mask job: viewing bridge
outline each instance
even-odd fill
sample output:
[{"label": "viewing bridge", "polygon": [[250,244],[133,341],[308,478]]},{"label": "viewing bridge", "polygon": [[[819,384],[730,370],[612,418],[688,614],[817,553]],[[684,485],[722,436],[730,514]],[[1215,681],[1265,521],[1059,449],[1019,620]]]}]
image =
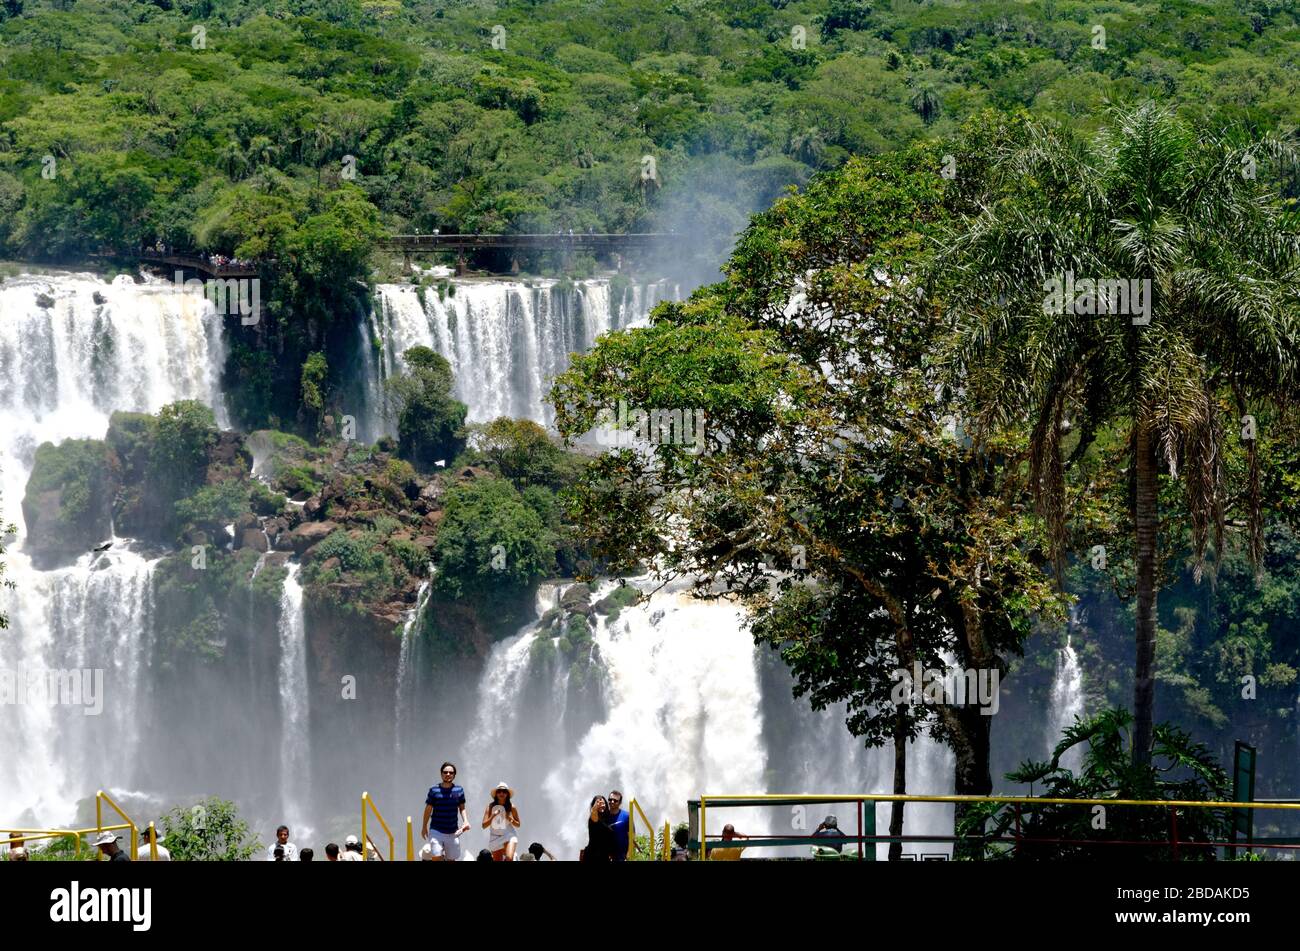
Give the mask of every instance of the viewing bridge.
[{"label": "viewing bridge", "polygon": [[414,252],[452,251],[457,255],[457,274],[466,271],[466,253],[476,251],[503,251],[509,253],[512,273],[519,272],[519,255],[526,252],[558,252],[566,256],[579,251],[612,258],[617,269],[622,270],[625,257],[659,248],[681,236],[670,232],[628,233],[552,233],[408,234],[392,235],[380,240],[380,247],[390,250],[401,250],[406,268],[410,268],[410,255]]}]

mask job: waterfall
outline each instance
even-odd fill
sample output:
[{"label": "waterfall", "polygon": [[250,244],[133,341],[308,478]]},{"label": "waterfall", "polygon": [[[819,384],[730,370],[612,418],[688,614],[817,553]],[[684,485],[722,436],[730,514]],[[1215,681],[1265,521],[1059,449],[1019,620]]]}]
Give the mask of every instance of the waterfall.
[{"label": "waterfall", "polygon": [[[1068,633],[1066,643],[1058,653],[1055,673],[1051,688],[1047,755],[1049,759],[1055,747],[1061,740],[1065,730],[1084,714],[1083,677],[1077,656]],[[1082,764],[1082,748],[1076,745],[1062,757],[1061,765],[1077,773]]]},{"label": "waterfall", "polygon": [[311,763],[309,720],[309,686],[306,662],[306,643],[302,588],[297,578],[301,566],[296,563],[288,563],[283,586],[278,630],[280,654],[278,677],[281,720],[280,732],[281,796],[281,812],[292,829],[309,832],[310,771]]},{"label": "waterfall", "polygon": [[412,658],[420,628],[420,621],[430,594],[430,582],[426,580],[420,584],[415,605],[409,613],[403,627],[396,680],[397,694],[394,706],[395,714],[394,736],[396,754],[400,761],[402,754],[404,727],[411,718],[415,683],[415,673]]},{"label": "waterfall", "polygon": [[[686,820],[686,802],[703,794],[889,792],[892,782],[892,750],[866,750],[845,730],[843,708],[817,713],[789,693],[789,674],[782,665],[773,685],[766,682],[761,669],[766,662],[746,626],[743,609],[729,602],[697,600],[679,583],[655,592],[639,604],[623,608],[615,621],[597,614],[593,642],[599,700],[584,711],[572,710],[579,667],[569,667],[537,619],[493,649],[480,680],[474,724],[459,771],[474,790],[509,781],[522,817],[521,842],[541,841],[563,858],[572,858],[585,841],[585,809],[593,795],[621,788],[626,802],[635,797],[656,827]],[[730,810],[709,824],[731,822],[744,833],[759,834],[814,827],[826,813],[836,813],[846,831],[854,828],[854,806],[808,806],[800,827],[790,807]],[[951,792],[951,756],[928,738],[913,745],[911,787],[916,792]],[[951,830],[951,808],[935,807],[925,815],[912,806],[908,832]],[[555,608],[559,588],[544,585],[538,596],[539,619]],[[593,603],[614,589],[616,582],[604,582],[592,595]],[[880,806],[877,827],[888,828],[888,806]],[[644,591],[654,587],[648,577],[629,581]],[[770,847],[755,854],[790,853]],[[770,739],[773,728],[787,740]],[[938,845],[922,851],[947,851]]]},{"label": "waterfall", "polygon": [[[47,825],[72,821],[77,800],[100,788],[128,787],[135,782],[136,753],[144,739],[141,717],[150,681],[147,670],[152,634],[154,564],[117,538],[108,552],[83,554],[74,564],[47,571],[36,570],[21,548],[25,532],[21,504],[37,446],[72,438],[103,438],[113,410],[152,412],[175,400],[196,399],[212,407],[221,422],[227,420],[219,380],[224,352],[221,321],[201,296],[155,279],[139,285],[124,275],[109,283],[85,274],[13,277],[0,284],[0,494],[4,523],[14,523],[18,534],[6,554],[7,577],[15,587],[0,591],[0,601],[12,624],[0,637],[0,671],[8,686],[60,678],[57,706],[28,691],[26,702],[6,694],[0,724],[0,747],[13,767],[0,771],[0,822],[13,822],[23,815]],[[102,679],[102,711],[87,716],[97,676]],[[63,688],[77,685],[82,702],[70,702]]]},{"label": "waterfall", "polygon": [[[501,416],[527,418],[549,426],[554,414],[546,399],[551,380],[568,367],[570,353],[587,351],[602,333],[643,322],[654,303],[678,296],[678,287],[662,283],[627,287],[617,303],[612,300],[609,280],[588,280],[570,284],[547,280],[528,283],[516,281],[459,281],[449,285],[441,296],[436,286],[419,289],[410,285],[380,285],[377,290],[378,303],[362,333],[363,361],[376,375],[366,388],[373,406],[366,411],[371,426],[379,426],[382,413],[382,381],[403,370],[402,352],[416,345],[428,346],[448,359],[455,378],[456,396],[469,406],[469,422],[486,422]],[[373,355],[372,339],[381,343],[378,358]],[[384,430],[392,433],[392,421],[386,422]]]}]

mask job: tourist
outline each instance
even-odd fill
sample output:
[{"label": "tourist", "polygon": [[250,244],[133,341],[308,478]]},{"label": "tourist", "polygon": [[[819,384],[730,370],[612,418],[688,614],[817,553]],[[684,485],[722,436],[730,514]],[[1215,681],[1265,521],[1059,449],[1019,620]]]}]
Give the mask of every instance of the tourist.
[{"label": "tourist", "polygon": [[289,828],[285,825],[280,825],[276,831],[276,844],[268,848],[268,861],[292,861],[297,860],[298,851],[295,845],[289,841]]},{"label": "tourist", "polygon": [[[739,860],[744,847],[740,846],[711,848],[708,853],[709,860],[720,861],[732,861]],[[723,830],[722,839],[727,842],[731,842],[737,839],[747,839],[751,836],[738,833],[732,824],[726,824]]]},{"label": "tourist", "polygon": [[156,847],[157,861],[164,862],[172,861],[169,851],[162,846],[165,837],[159,836],[156,828],[146,827],[141,830],[141,843],[137,850],[136,861],[153,861],[153,853],[150,847],[150,835],[152,831]]},{"label": "tourist", "polygon": [[425,843],[420,850],[420,861],[430,861],[434,860],[433,850],[430,844]]},{"label": "tourist", "polygon": [[514,861],[518,838],[516,832],[520,825],[520,818],[517,808],[512,805],[512,791],[507,783],[501,782],[494,789],[491,800],[484,813],[482,827],[489,829],[489,839],[488,848],[495,861]]},{"label": "tourist", "polygon": [[8,856],[8,860],[12,862],[24,862],[28,861],[28,853],[26,847],[18,846],[10,849]]},{"label": "tourist", "polygon": [[11,853],[15,849],[23,847],[25,840],[20,832],[9,832],[9,849]]},{"label": "tourist", "polygon": [[458,861],[461,857],[460,836],[471,828],[464,811],[466,800],[464,790],[454,782],[457,774],[456,765],[445,761],[440,769],[441,782],[428,790],[422,821],[422,836],[431,844],[437,861]]},{"label": "tourist", "polygon": [[555,857],[547,850],[544,847],[541,843],[533,842],[528,846],[527,853],[534,861],[543,861],[543,856],[550,861],[556,861]]},{"label": "tourist", "polygon": [[621,808],[623,796],[620,790],[612,790],[608,798],[609,817],[608,823],[614,834],[615,847],[612,857],[613,861],[625,861],[628,853],[629,841],[629,828],[630,818],[629,813]]},{"label": "tourist", "polygon": [[588,820],[588,844],[580,853],[579,860],[583,862],[610,862],[615,848],[614,834],[608,823],[608,803],[604,796],[596,795],[591,802]]},{"label": "tourist", "polygon": [[339,846],[335,843],[331,843],[326,844],[325,851],[328,862],[335,862],[339,861]]},{"label": "tourist", "polygon": [[299,858],[300,861],[313,861],[314,857],[314,850],[310,848],[305,848],[300,851]]},{"label": "tourist", "polygon": [[689,831],[684,825],[675,830],[673,837],[674,845],[671,850],[670,857],[672,861],[689,861]]},{"label": "tourist", "polygon": [[837,852],[842,852],[844,841],[843,834],[838,827],[838,821],[835,816],[831,815],[826,817],[813,833],[812,837],[831,839],[836,840],[820,843],[816,843],[814,847],[832,849]]},{"label": "tourist", "polygon": [[357,862],[364,860],[359,839],[354,835],[349,835],[345,838],[344,849],[338,860],[342,861]]},{"label": "tourist", "polygon": [[492,852],[486,849],[481,849],[476,858],[476,861],[483,862],[490,862],[495,861]]},{"label": "tourist", "polygon": [[102,831],[93,842],[95,847],[112,862],[130,862],[130,857],[117,845],[121,837],[111,831]]}]

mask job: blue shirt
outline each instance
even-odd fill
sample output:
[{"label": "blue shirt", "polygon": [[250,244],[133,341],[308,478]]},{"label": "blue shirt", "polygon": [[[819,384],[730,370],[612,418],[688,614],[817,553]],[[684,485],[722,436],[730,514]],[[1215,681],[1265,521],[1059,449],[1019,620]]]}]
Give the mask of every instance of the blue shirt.
[{"label": "blue shirt", "polygon": [[616,851],[613,857],[614,861],[625,861],[627,856],[629,841],[629,813],[625,810],[620,809],[617,813],[613,814],[608,823],[613,831]]},{"label": "blue shirt", "polygon": [[430,788],[425,803],[432,807],[430,819],[430,828],[445,834],[453,834],[459,829],[458,812],[465,804],[466,800],[464,790],[456,784],[446,789],[439,784]]}]

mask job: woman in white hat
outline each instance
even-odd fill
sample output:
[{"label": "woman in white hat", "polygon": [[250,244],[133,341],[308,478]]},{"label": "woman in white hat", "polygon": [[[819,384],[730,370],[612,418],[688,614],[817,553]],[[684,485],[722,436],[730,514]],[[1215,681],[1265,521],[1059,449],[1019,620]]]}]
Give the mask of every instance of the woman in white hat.
[{"label": "woman in white hat", "polygon": [[492,799],[485,811],[482,823],[483,828],[489,829],[489,840],[488,849],[492,854],[494,861],[514,861],[518,841],[517,830],[521,824],[518,811],[512,804],[512,791],[506,782],[500,782],[493,791]]}]

